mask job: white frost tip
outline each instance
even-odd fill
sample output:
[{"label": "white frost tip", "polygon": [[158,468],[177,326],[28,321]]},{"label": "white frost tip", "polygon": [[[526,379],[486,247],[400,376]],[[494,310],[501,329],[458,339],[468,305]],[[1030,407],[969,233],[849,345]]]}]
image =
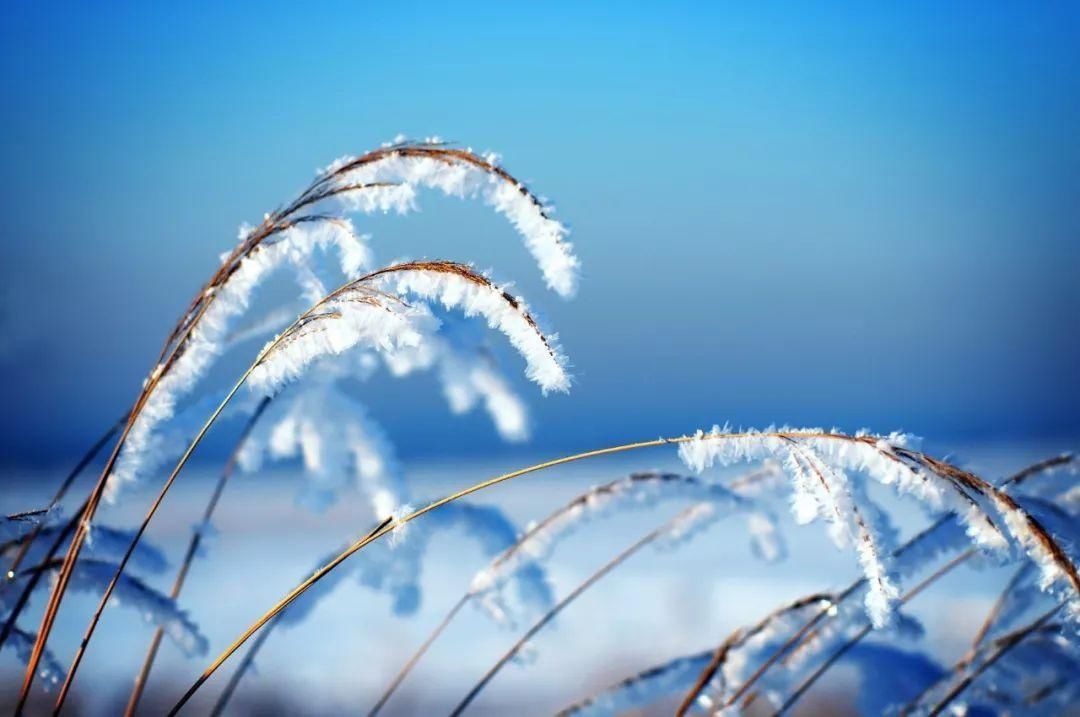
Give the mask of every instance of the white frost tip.
[{"label": "white frost tip", "polygon": [[391,513],[390,518],[389,530],[390,534],[389,541],[391,547],[396,547],[402,544],[407,536],[407,532],[408,524],[406,520],[414,511],[414,507],[408,504],[403,504]]}]

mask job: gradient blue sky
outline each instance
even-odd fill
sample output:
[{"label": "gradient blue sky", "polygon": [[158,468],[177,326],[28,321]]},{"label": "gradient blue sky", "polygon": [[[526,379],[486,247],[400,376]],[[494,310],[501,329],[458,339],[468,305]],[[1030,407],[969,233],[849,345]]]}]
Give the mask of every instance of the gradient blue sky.
[{"label": "gradient blue sky", "polygon": [[[747,426],[778,422],[910,430],[936,438],[1075,437],[1080,433],[1080,341],[1075,326],[1080,304],[1080,13],[1075,6],[970,3],[838,4],[361,3],[77,5],[11,2],[0,30],[2,241],[0,245],[0,369],[4,378],[0,464],[21,465],[70,461],[130,402],[166,331],[245,221],[255,221],[302,186],[317,166],[401,134],[438,135],[502,153],[507,166],[553,200],[570,226],[585,268],[580,296],[569,304],[543,290],[537,271],[507,225],[481,207],[428,197],[421,216],[363,221],[383,259],[406,255],[472,260],[514,281],[560,332],[578,382],[570,396],[542,399],[530,391],[537,427],[530,450],[551,452],[688,430],[727,420]],[[486,455],[502,449],[482,416],[451,420],[430,378],[365,386],[363,396],[405,456]]]}]

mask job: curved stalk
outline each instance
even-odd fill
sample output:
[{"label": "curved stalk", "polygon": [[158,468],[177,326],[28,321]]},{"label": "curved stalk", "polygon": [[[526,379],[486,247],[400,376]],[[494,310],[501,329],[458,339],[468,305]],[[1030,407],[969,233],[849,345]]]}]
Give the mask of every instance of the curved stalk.
[{"label": "curved stalk", "polygon": [[388,519],[371,533],[353,544],[287,594],[253,623],[208,666],[170,711],[170,715],[176,715],[196,692],[221,666],[233,654],[256,632],[285,609],[312,586],[343,562],[364,547],[394,530],[438,508],[472,494],[513,479],[549,468],[599,456],[615,454],[636,449],[693,441],[693,437],[685,436],[676,438],[663,438],[595,450],[555,459],[497,476],[446,496],[396,520]]},{"label": "curved stalk", "polygon": [[473,597],[472,592],[466,592],[451,608],[444,617],[396,674],[389,685],[369,712],[367,717],[375,717],[395,692],[407,676],[423,657],[434,642],[445,630],[459,612]]},{"label": "curved stalk", "polygon": [[504,666],[543,628],[590,587],[643,548],[653,542],[667,531],[681,518],[688,513],[684,511],[674,519],[645,535],[602,566],[556,604],[537,621],[509,648],[471,689],[451,713],[451,717],[459,717],[469,705]]},{"label": "curved stalk", "polygon": [[273,627],[277,624],[276,620],[260,633],[258,637],[254,640],[235,671],[230,678],[211,711],[209,717],[220,717],[236,690],[242,678],[247,674],[254,663],[254,659],[273,631]]},{"label": "curved stalk", "polygon": [[[993,643],[997,648],[970,673],[957,683],[928,713],[928,717],[935,717],[940,714],[982,674],[1026,638],[1047,627],[1046,624],[1063,606],[1060,604],[1045,613],[1033,622],[998,639]],[[962,669],[966,666],[962,662],[953,670]],[[908,705],[902,713],[906,714],[913,705]],[[1058,629],[1051,625],[1048,629]]]},{"label": "curved stalk", "polygon": [[[807,679],[803,681],[774,714],[774,717],[778,717],[789,711],[816,682],[845,654],[873,630],[872,625],[868,623],[845,643],[831,654]],[[901,605],[911,601],[932,584],[972,557],[977,553],[973,550],[968,550],[950,561],[926,578],[900,598]]]},{"label": "curved stalk", "polygon": [[52,714],[59,714],[70,690],[74,678],[86,649],[104,610],[131,556],[175,480],[211,427],[244,383],[257,364],[257,362],[244,373],[201,427],[187,448],[149,508],[104,592],[92,616],[85,633],[77,649],[59,693]]},{"label": "curved stalk", "polygon": [[[127,416],[116,421],[87,451],[62,481],[45,509],[46,513],[60,503],[75,480],[104,447],[108,442],[120,429]],[[9,579],[16,573],[30,548],[44,527],[44,523],[39,523],[23,538],[19,550],[9,566],[7,575]],[[0,637],[0,646],[5,641]]]},{"label": "curved stalk", "polygon": [[[271,400],[267,397],[260,402],[243,429],[220,475],[202,516],[201,525],[209,525],[226,485],[235,471],[241,451],[256,424]],[[143,663],[137,676],[124,713],[125,717],[133,717],[142,695],[151,669],[164,635],[164,628],[158,627],[155,631]],[[191,538],[186,552],[171,589],[169,597],[175,600],[181,592],[191,565],[198,552],[202,539],[202,531],[195,531]]]}]

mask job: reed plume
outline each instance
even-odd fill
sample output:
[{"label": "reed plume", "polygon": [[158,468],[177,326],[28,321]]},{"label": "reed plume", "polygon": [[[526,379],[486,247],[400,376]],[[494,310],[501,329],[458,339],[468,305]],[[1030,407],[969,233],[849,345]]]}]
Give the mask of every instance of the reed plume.
[{"label": "reed plume", "polygon": [[[324,213],[321,207],[337,199],[346,211],[409,210],[414,207],[416,185],[464,196],[478,196],[507,217],[523,237],[529,250],[539,259],[549,284],[565,296],[573,293],[577,263],[566,240],[567,228],[551,218],[549,208],[500,166],[494,156],[483,157],[435,142],[397,142],[356,158],[334,162],[291,204],[266,216],[258,227],[241,229],[240,241],[194,298],[168,336],[155,363],[135,401],[104,468],[75,525],[62,568],[45,610],[20,694],[18,711],[23,707],[70,576],[102,498],[135,479],[156,442],[155,429],[174,415],[177,402],[193,388],[222,350],[230,322],[248,309],[255,286],[281,265],[295,266],[302,286],[311,291],[305,258],[318,248],[337,247],[343,272],[354,277],[369,259],[365,245],[346,218]],[[396,188],[389,185],[387,177],[398,177]]]},{"label": "reed plume", "polygon": [[92,616],[57,698],[56,712],[62,707],[86,648],[131,555],[170,488],[206,433],[246,382],[259,394],[270,396],[298,377],[316,360],[339,354],[360,344],[389,350],[402,345],[415,345],[423,335],[415,326],[433,320],[424,306],[407,304],[400,295],[378,288],[389,279],[398,280],[398,291],[419,293],[426,298],[440,300],[446,308],[462,307],[467,314],[484,316],[492,327],[501,329],[524,356],[532,378],[546,389],[565,389],[569,382],[554,342],[543,335],[523,303],[465,265],[441,262],[407,262],[376,270],[327,294],[266,346],[200,428],[151,505]]}]

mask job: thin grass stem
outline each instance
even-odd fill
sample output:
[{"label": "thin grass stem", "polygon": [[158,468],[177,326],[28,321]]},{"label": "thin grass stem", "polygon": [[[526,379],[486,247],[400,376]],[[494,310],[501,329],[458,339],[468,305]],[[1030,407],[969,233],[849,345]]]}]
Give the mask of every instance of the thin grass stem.
[{"label": "thin grass stem", "polygon": [[450,609],[444,617],[396,674],[386,689],[368,713],[368,717],[375,717],[422,658],[436,640],[445,630],[460,611],[473,597],[472,592],[465,592]]},{"label": "thin grass stem", "polygon": [[[249,418],[228,458],[204,511],[200,526],[209,525],[226,486],[238,465],[240,455],[249,436],[271,400],[268,396],[262,400]],[[164,628],[159,626],[155,631],[143,663],[137,676],[124,713],[124,717],[130,717],[134,715],[144,690],[149,674],[165,633]],[[187,550],[173,583],[169,597],[174,600],[179,597],[191,566],[199,550],[203,536],[202,530],[195,530],[191,538]]]},{"label": "thin grass stem", "polygon": [[[851,638],[829,656],[811,675],[806,678],[782,704],[778,710],[774,713],[774,717],[778,717],[789,711],[824,674],[845,654],[856,645],[873,630],[873,626],[868,623]],[[975,555],[976,551],[968,550],[950,561],[937,570],[901,597],[900,601],[903,605],[912,600],[942,577]]]},{"label": "thin grass stem", "polygon": [[662,526],[651,531],[614,557],[587,578],[550,609],[538,620],[509,648],[471,689],[452,712],[450,717],[459,717],[486,686],[511,659],[539,632],[559,614],[593,585],[639,551],[656,540],[686,515],[688,511],[683,511],[676,518]]}]

